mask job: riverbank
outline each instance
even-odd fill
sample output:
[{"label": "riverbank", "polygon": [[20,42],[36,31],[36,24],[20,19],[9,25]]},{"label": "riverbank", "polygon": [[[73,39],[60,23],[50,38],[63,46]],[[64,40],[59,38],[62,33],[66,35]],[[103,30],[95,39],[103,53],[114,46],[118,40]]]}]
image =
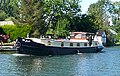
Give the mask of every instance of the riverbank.
[{"label": "riverbank", "polygon": [[16,51],[17,49],[13,46],[9,46],[1,45],[0,48],[0,52],[11,51]]},{"label": "riverbank", "polygon": [[116,46],[120,46],[120,44],[108,44],[103,46],[107,47]]}]

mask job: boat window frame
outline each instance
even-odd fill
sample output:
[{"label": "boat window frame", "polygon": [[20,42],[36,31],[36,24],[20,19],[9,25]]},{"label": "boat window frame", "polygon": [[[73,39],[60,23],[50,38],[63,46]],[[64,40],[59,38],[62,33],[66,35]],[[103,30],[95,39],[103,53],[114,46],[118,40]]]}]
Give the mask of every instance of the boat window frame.
[{"label": "boat window frame", "polygon": [[74,43],[70,42],[70,46],[73,46],[73,44]]},{"label": "boat window frame", "polygon": [[77,46],[80,46],[80,43],[77,43]]},{"label": "boat window frame", "polygon": [[64,46],[64,42],[61,42],[61,47],[63,47]]},{"label": "boat window frame", "polygon": [[84,43],[84,46],[87,46],[87,43]]}]

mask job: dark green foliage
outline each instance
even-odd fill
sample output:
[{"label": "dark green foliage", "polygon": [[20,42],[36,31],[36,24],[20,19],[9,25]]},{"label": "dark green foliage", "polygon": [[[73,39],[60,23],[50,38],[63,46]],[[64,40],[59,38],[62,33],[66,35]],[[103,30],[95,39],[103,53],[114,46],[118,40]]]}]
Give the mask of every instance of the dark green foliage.
[{"label": "dark green foliage", "polygon": [[117,42],[120,42],[120,33],[118,33],[116,37]]},{"label": "dark green foliage", "polygon": [[57,25],[54,31],[55,38],[56,37],[64,38],[67,37],[68,33],[69,35],[69,29],[68,31],[69,26],[68,28],[69,22],[67,19],[59,19],[56,25]]},{"label": "dark green foliage", "polygon": [[1,26],[0,29],[0,34],[6,34],[2,28]]},{"label": "dark green foliage", "polygon": [[2,10],[0,10],[0,21],[4,21],[7,16],[5,12]]},{"label": "dark green foliage", "polygon": [[[67,35],[69,31],[77,30],[71,27],[76,27],[75,24],[75,22],[76,24],[78,20],[74,20],[76,16],[79,17],[80,17],[80,11],[81,13],[79,2],[80,4],[81,0],[45,0],[44,15],[45,21],[46,19],[48,29],[47,34],[54,34],[54,36],[61,37],[61,36],[63,37]],[[77,25],[79,25],[78,23]]]},{"label": "dark green foliage", "polygon": [[0,9],[4,11],[5,11],[5,12],[9,18],[10,17],[12,16],[13,18],[14,16],[17,12],[16,10],[19,8],[17,8],[18,6],[18,2],[17,4],[18,0],[0,0]]},{"label": "dark green foliage", "polygon": [[83,14],[83,15],[80,16],[82,17],[74,17],[72,22],[71,23],[70,27],[71,31],[78,31],[91,32],[96,32],[98,29],[96,25],[94,24],[93,19],[94,21],[94,16],[90,16],[90,15]]},{"label": "dark green foliage", "polygon": [[[31,25],[32,27],[32,31],[31,32],[32,36],[37,35],[35,33],[37,32],[39,35],[44,33],[45,29],[44,31],[45,27],[44,22],[42,18],[43,5],[43,3],[44,5],[43,0],[20,0],[22,1],[17,3],[19,3],[19,7],[17,11],[17,16],[16,14],[15,19],[13,19],[15,23],[15,24],[22,25],[20,24],[25,25]],[[37,30],[39,31],[36,31]]]},{"label": "dark green foliage", "polygon": [[24,37],[24,39],[27,35],[28,32],[29,34],[31,30],[31,26],[29,25],[24,26],[24,25],[19,26],[13,25],[4,25],[6,26],[2,26],[3,31],[8,35],[10,35],[10,39],[13,40],[14,40],[19,37]]},{"label": "dark green foliage", "polygon": [[120,33],[120,20],[117,20],[114,26],[111,27],[115,30],[115,31]]},{"label": "dark green foliage", "polygon": [[[30,28],[32,28],[29,32],[32,37],[38,37],[41,35],[49,34],[53,34],[56,37],[66,37],[69,33],[71,31],[81,31],[90,32],[94,32],[101,29],[106,31],[109,26],[109,22],[108,19],[110,15],[109,15],[111,12],[114,19],[114,25],[116,26],[115,28],[118,32],[119,30],[119,17],[120,19],[119,9],[115,7],[119,7],[119,3],[115,3],[112,5],[110,1],[108,0],[98,0],[98,2],[91,4],[88,10],[88,14],[85,14],[81,15],[81,9],[80,4],[81,0],[0,0],[0,9],[4,11],[7,15],[9,18],[10,16],[12,21],[17,25],[23,25],[21,26],[16,26],[16,28],[14,28],[9,26],[7,27],[11,29],[10,30],[6,29],[8,35],[9,34],[9,32],[12,37],[17,35],[17,37],[20,36],[24,37],[27,35],[23,32],[21,35],[19,34],[23,29],[21,30],[19,29],[23,26],[25,31],[25,29],[29,30],[28,29],[26,25],[31,25]],[[15,34],[11,34],[11,30],[12,31],[15,30],[16,32],[13,33]],[[0,15],[3,19],[4,14]],[[16,31],[17,30],[19,30],[19,32]],[[114,7],[112,6],[114,5]],[[14,37],[13,39],[15,39]],[[112,8],[114,9],[111,9]],[[17,34],[18,33],[18,36]]]}]

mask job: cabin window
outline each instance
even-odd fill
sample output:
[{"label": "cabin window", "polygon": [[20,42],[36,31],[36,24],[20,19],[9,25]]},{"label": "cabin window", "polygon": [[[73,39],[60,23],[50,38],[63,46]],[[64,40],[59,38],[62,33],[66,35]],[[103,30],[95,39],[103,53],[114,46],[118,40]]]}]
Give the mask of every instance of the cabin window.
[{"label": "cabin window", "polygon": [[94,44],[97,45],[97,43]]},{"label": "cabin window", "polygon": [[87,43],[84,43],[84,46],[87,46]]},{"label": "cabin window", "polygon": [[80,46],[80,43],[77,43],[77,46]]},{"label": "cabin window", "polygon": [[70,46],[73,46],[73,43],[70,43]]},{"label": "cabin window", "polygon": [[97,45],[97,42],[93,42],[93,45]]},{"label": "cabin window", "polygon": [[61,46],[64,46],[64,44],[65,43],[61,42]]}]

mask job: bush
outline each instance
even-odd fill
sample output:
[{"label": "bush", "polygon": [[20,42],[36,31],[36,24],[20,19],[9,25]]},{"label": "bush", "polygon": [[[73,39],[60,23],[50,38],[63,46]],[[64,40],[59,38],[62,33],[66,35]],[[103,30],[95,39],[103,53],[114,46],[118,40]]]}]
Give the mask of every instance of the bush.
[{"label": "bush", "polygon": [[117,42],[119,42],[120,44],[120,33],[118,33],[116,37]]},{"label": "bush", "polygon": [[7,17],[5,12],[2,10],[0,10],[0,21],[4,21],[6,18]]},{"label": "bush", "polygon": [[9,17],[4,20],[6,21],[12,21],[12,18],[14,17]]},{"label": "bush", "polygon": [[10,40],[12,40],[12,41],[17,39],[15,38],[21,37],[25,38],[27,35],[28,32],[29,34],[32,28],[30,25],[18,25],[20,26],[12,25],[6,25],[2,26],[2,28],[7,35],[10,35]]}]

